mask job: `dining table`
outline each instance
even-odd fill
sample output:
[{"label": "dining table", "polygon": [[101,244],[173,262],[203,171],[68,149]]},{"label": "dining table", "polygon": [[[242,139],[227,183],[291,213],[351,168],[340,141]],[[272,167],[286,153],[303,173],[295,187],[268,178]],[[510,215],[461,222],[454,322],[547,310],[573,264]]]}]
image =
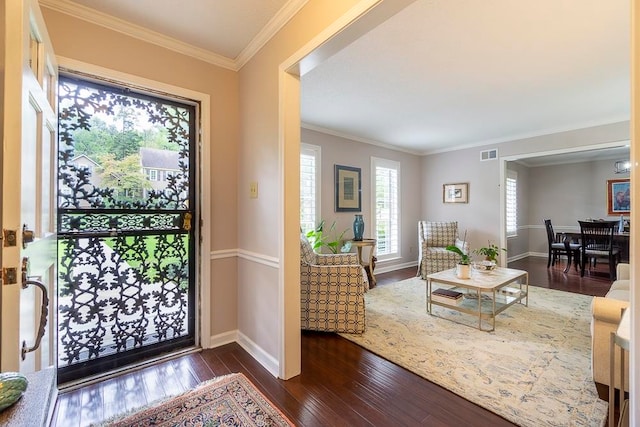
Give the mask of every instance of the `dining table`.
[{"label": "dining table", "polygon": [[[620,252],[620,261],[628,263],[629,261],[629,243],[630,231],[624,231],[622,232],[615,232],[613,236],[613,241],[615,246],[619,248]],[[578,243],[581,241],[581,232],[568,232],[557,232],[556,235],[557,241],[564,242],[567,237],[569,242]]]}]

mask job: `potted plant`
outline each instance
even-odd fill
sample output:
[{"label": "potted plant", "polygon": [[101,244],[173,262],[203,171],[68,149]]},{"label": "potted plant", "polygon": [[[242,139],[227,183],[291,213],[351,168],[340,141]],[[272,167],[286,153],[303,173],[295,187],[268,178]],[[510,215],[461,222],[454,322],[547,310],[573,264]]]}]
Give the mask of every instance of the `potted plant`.
[{"label": "potted plant", "polygon": [[321,220],[321,221],[316,228],[307,232],[306,236],[312,246],[314,251],[321,253],[323,247],[327,247],[333,254],[337,254],[339,249],[342,252],[348,252],[351,248],[351,243],[347,242],[344,246],[340,247],[344,234],[350,229],[348,228],[338,235],[336,235],[336,221],[333,222],[327,232],[324,231],[325,225],[325,220]]},{"label": "potted plant", "polygon": [[487,261],[491,261],[497,264],[498,258],[501,251],[508,251],[504,248],[500,248],[494,244],[488,241],[488,246],[475,249],[474,252],[479,255],[483,255]]},{"label": "potted plant", "polygon": [[456,267],[456,276],[462,279],[466,279],[470,278],[471,268],[470,264],[471,264],[470,256],[457,246],[455,245],[450,245],[446,247],[446,250],[453,252],[459,255],[460,259]]}]

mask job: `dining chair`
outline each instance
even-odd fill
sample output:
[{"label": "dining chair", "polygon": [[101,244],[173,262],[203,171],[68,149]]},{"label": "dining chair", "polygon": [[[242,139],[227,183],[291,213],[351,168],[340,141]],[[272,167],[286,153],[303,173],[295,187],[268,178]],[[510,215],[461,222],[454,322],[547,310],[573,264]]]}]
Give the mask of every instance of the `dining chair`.
[{"label": "dining chair", "polygon": [[573,258],[576,265],[576,269],[577,271],[580,255],[580,244],[572,242],[570,238],[559,239],[554,232],[552,223],[550,219],[546,219],[544,220],[548,241],[548,261],[547,268],[555,264],[558,257],[562,255],[567,255],[567,263],[564,272],[568,272],[570,268]]},{"label": "dining chair", "polygon": [[620,249],[614,245],[613,237],[614,233],[618,226],[618,221],[579,221],[581,232],[581,277],[583,277],[588,262],[589,267],[599,259],[606,259],[609,266],[609,275],[612,281],[616,279],[616,265],[620,258]]}]

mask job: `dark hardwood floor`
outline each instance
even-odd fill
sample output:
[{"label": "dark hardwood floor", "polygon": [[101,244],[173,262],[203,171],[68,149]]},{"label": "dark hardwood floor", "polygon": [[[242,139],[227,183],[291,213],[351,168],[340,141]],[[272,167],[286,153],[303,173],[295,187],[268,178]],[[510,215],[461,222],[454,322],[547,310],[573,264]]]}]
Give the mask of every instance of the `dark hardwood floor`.
[{"label": "dark hardwood floor", "polygon": [[[146,405],[156,400],[185,391],[208,379],[233,372],[242,372],[276,405],[297,425],[302,426],[473,426],[514,426],[510,422],[334,334],[304,331],[302,335],[302,374],[288,381],[283,381],[274,377],[237,344],[231,344],[178,358],[98,383],[60,394],[55,408],[53,426],[87,426]],[[547,270],[545,258],[528,258],[509,264],[509,267],[527,270],[530,275],[530,284],[539,286],[592,295],[604,295],[612,282],[596,273],[581,278],[574,270],[564,275],[562,263]],[[378,287],[415,276],[415,267],[377,275]]]},{"label": "dark hardwood floor", "polygon": [[604,296],[608,291],[613,281],[609,278],[608,267],[605,263],[597,263],[596,267],[592,267],[591,271],[586,270],[584,277],[580,277],[580,270],[576,270],[574,266],[566,273],[563,271],[566,265],[566,258],[547,269],[547,259],[538,257],[528,257],[521,260],[510,262],[507,267],[528,271],[529,275],[529,283],[536,286],[594,296]]}]

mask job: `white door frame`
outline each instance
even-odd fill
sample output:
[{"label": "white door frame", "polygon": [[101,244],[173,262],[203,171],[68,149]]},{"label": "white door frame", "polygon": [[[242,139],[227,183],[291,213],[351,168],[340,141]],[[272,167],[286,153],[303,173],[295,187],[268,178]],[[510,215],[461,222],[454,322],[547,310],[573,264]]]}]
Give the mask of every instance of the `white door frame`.
[{"label": "white door frame", "polygon": [[196,304],[198,319],[196,326],[196,345],[206,348],[211,347],[211,313],[207,308],[211,306],[211,273],[210,269],[211,259],[211,215],[210,202],[211,198],[210,143],[210,95],[203,93],[106,68],[65,57],[58,56],[58,63],[60,67],[68,70],[137,86],[164,93],[178,96],[198,102],[199,117],[196,118],[199,129],[199,139],[196,145],[199,149],[196,156],[198,166],[196,184],[197,198],[200,202],[198,208],[200,212],[201,224],[200,232],[195,235],[199,246],[196,254],[197,276]]}]

